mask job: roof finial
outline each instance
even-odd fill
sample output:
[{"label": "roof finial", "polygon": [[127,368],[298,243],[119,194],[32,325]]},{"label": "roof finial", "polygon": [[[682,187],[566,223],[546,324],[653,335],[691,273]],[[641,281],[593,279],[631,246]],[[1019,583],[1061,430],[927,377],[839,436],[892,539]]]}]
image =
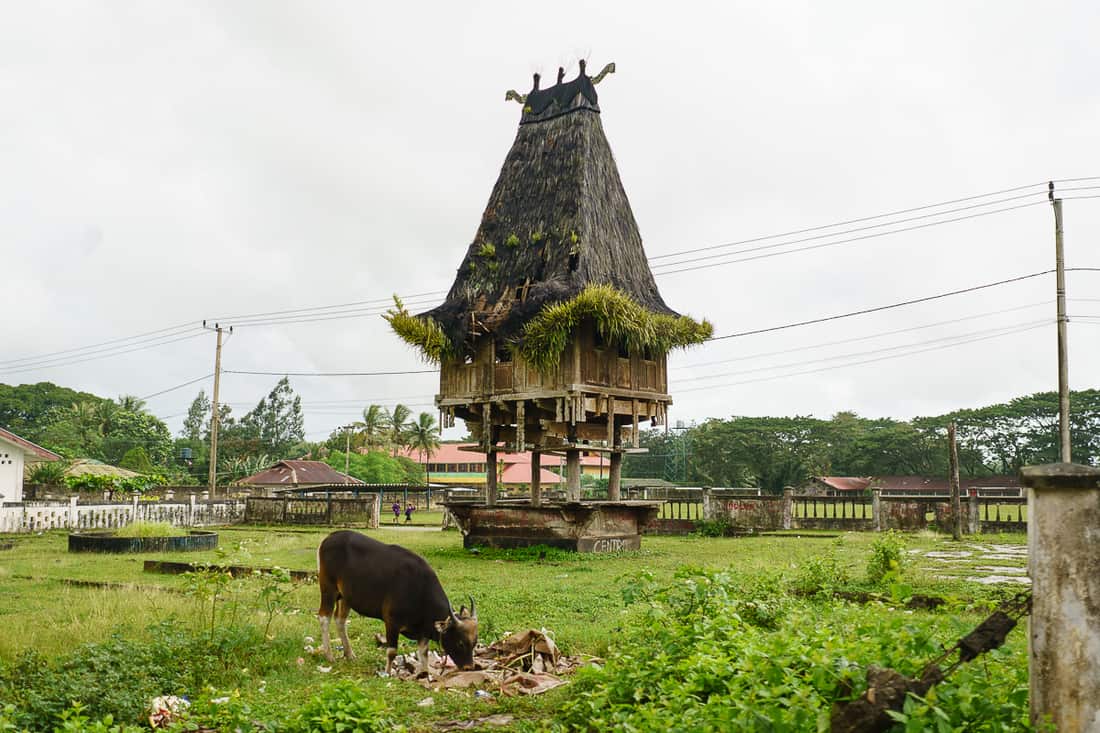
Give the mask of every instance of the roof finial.
[{"label": "roof finial", "polygon": [[592,79],[592,84],[595,85],[600,83],[606,75],[616,72],[615,62],[612,62],[605,65],[605,67],[601,70],[597,76]]},{"label": "roof finial", "polygon": [[533,74],[533,90],[539,90],[540,84],[541,75],[537,72]]},{"label": "roof finial", "polygon": [[564,67],[559,67],[557,75],[557,84],[562,84],[563,82],[565,71]]},{"label": "roof finial", "polygon": [[586,60],[581,58],[578,62],[579,66],[579,76],[586,76]]}]

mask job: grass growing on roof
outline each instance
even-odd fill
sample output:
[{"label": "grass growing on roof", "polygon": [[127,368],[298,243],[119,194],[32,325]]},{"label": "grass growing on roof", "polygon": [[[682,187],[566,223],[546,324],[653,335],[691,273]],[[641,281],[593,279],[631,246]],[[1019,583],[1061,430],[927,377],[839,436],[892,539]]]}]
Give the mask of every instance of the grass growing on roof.
[{"label": "grass growing on roof", "polygon": [[418,348],[427,361],[437,364],[453,353],[453,346],[438,324],[433,319],[416,317],[410,314],[399,297],[394,295],[394,308],[389,309],[383,317],[390,325],[394,332],[408,343]]},{"label": "grass growing on roof", "polygon": [[632,352],[646,351],[662,355],[673,349],[701,343],[712,335],[713,327],[707,320],[698,321],[686,316],[671,316],[649,312],[626,294],[609,285],[591,285],[574,298],[547,306],[524,327],[521,340],[512,348],[528,363],[545,372],[556,367],[573,333],[585,318],[593,318],[602,337],[609,342],[624,342]]}]

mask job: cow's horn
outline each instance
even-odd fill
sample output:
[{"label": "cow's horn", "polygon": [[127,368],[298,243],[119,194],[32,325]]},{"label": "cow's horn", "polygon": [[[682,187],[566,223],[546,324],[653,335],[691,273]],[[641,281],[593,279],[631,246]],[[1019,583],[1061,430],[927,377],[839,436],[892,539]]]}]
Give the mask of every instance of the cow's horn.
[{"label": "cow's horn", "polygon": [[450,606],[450,611],[452,620],[456,623],[460,620],[458,615],[456,613],[452,606]]},{"label": "cow's horn", "polygon": [[469,613],[471,618],[476,618],[475,602],[472,596],[468,596],[470,602],[470,606]]}]

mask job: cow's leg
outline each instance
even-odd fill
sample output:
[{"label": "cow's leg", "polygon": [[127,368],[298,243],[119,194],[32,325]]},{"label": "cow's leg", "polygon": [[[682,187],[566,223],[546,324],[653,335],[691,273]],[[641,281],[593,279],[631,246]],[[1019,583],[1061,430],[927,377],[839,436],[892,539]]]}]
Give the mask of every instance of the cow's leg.
[{"label": "cow's leg", "polygon": [[351,647],[346,628],[347,619],[350,609],[345,599],[341,598],[336,605],[334,618],[343,648],[344,657],[349,660],[354,660],[356,657]]},{"label": "cow's leg", "polygon": [[332,663],[333,659],[330,642],[329,622],[339,598],[339,593],[335,583],[328,578],[323,573],[319,573],[318,579],[320,587],[320,606],[318,612],[322,641],[321,651],[328,662]]},{"label": "cow's leg", "polygon": [[429,639],[426,638],[418,640],[417,652],[417,656],[420,668],[417,676],[425,675],[431,680],[430,669],[428,658]]},{"label": "cow's leg", "polygon": [[392,625],[387,620],[386,625],[386,673],[391,676],[393,672],[393,661],[397,654],[397,645],[400,633],[398,625]]}]

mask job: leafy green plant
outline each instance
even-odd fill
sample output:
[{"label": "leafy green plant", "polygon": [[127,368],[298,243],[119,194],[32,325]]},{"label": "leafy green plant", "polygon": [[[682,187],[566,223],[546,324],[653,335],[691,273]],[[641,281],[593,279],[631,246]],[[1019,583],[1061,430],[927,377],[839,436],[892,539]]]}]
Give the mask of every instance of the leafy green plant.
[{"label": "leafy green plant", "polygon": [[56,461],[43,461],[32,464],[27,473],[27,479],[29,483],[51,486],[64,486],[65,473],[69,466],[69,462],[62,460]]},{"label": "leafy green plant", "polygon": [[370,697],[352,680],[341,680],[324,686],[319,693],[308,701],[287,723],[284,729],[287,733],[369,733],[405,730],[386,714],[387,705],[384,700]]},{"label": "leafy green plant", "polygon": [[724,537],[729,535],[733,528],[727,519],[722,517],[714,520],[701,520],[695,523],[695,533],[704,537]]},{"label": "leafy green plant", "polygon": [[494,244],[490,242],[485,242],[480,245],[478,252],[478,256],[485,258],[492,258],[496,256],[496,249]]},{"label": "leafy green plant", "polygon": [[520,240],[517,235],[513,233],[508,236],[505,241],[505,245],[510,248],[515,248],[520,244]]},{"label": "leafy green plant", "polygon": [[[394,300],[395,305],[383,316],[397,335],[420,350],[425,359],[432,363],[438,363],[455,352],[452,344],[437,322],[427,317],[422,318],[411,315],[405,307],[399,297],[395,295]],[[475,263],[471,259],[470,268],[475,269]]]},{"label": "leafy green plant", "polygon": [[287,569],[276,566],[265,572],[255,571],[254,575],[261,585],[258,597],[260,605],[266,616],[263,634],[269,639],[271,626],[275,616],[288,608],[288,599],[293,589],[291,575]]},{"label": "leafy green plant", "polygon": [[900,533],[891,530],[878,535],[871,545],[871,554],[866,567],[866,577],[868,582],[875,584],[897,579],[901,572],[905,542]]},{"label": "leafy green plant", "polygon": [[544,238],[544,234],[540,229],[539,231],[535,231],[530,234],[530,241],[537,244],[539,242]]},{"label": "leafy green plant", "polygon": [[798,595],[811,596],[831,591],[848,582],[849,578],[847,570],[842,567],[833,552],[822,556],[812,557],[801,564],[790,583],[791,590]]}]

